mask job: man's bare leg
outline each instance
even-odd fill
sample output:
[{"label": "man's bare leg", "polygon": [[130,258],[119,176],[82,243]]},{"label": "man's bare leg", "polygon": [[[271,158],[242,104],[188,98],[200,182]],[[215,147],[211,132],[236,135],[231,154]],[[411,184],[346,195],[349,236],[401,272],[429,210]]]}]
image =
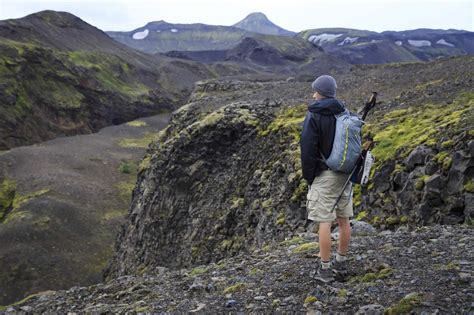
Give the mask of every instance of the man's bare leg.
[{"label": "man's bare leg", "polygon": [[319,224],[319,241],[320,253],[321,261],[324,262],[329,262],[330,260],[331,246],[331,236],[330,234],[332,222],[322,222],[320,223]]},{"label": "man's bare leg", "polygon": [[337,220],[339,227],[339,235],[338,250],[338,254],[345,256],[347,253],[349,245],[351,234],[351,230],[350,225],[349,218],[346,218],[338,217]]}]

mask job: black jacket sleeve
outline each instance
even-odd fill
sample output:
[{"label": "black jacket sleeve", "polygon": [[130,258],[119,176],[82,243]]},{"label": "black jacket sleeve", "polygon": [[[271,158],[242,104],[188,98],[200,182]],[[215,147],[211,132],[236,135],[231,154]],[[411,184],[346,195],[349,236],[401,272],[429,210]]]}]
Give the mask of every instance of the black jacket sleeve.
[{"label": "black jacket sleeve", "polygon": [[308,182],[308,185],[311,185],[317,173],[320,150],[319,148],[320,144],[318,129],[314,115],[310,112],[308,112],[304,121],[300,144],[301,152],[301,158],[303,178]]}]

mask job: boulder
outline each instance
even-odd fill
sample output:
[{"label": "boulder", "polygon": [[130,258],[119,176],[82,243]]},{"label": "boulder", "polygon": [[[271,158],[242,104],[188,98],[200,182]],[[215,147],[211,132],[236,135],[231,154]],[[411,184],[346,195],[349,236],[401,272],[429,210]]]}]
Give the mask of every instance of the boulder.
[{"label": "boulder", "polygon": [[465,173],[468,168],[473,166],[474,164],[474,159],[468,157],[464,155],[463,151],[458,151],[454,153],[452,160],[452,164],[451,169],[458,172]]},{"label": "boulder", "polygon": [[389,161],[381,167],[380,171],[376,173],[376,174],[373,180],[374,186],[376,190],[377,193],[385,192],[389,190],[391,188],[390,181],[390,177],[395,167],[395,162],[393,161]]},{"label": "boulder", "polygon": [[406,159],[404,163],[409,169],[413,169],[415,166],[419,165],[423,165],[425,164],[425,160],[428,155],[432,155],[434,153],[432,148],[425,146],[418,146],[412,151]]},{"label": "boulder", "polygon": [[[376,233],[377,232],[375,228],[370,224],[364,221],[360,221],[354,219],[350,221],[351,229],[351,234],[355,236],[361,236],[372,235]],[[339,234],[338,227],[336,227],[331,235],[334,239],[338,239],[339,238]]]},{"label": "boulder", "polygon": [[397,173],[396,173],[393,179],[394,189],[395,190],[397,190],[404,186],[408,177],[408,173],[402,171]]},{"label": "boulder", "polygon": [[436,163],[432,161],[428,162],[427,161],[425,168],[425,174],[430,176],[436,173],[439,169],[439,165]]},{"label": "boulder", "polygon": [[468,143],[468,149],[469,155],[471,158],[474,157],[474,140],[470,140]]},{"label": "boulder", "polygon": [[464,198],[464,215],[466,219],[469,219],[474,218],[474,194],[470,193],[465,193]]},{"label": "boulder", "polygon": [[448,174],[447,188],[447,192],[450,194],[456,194],[461,192],[463,188],[464,179],[464,175],[459,171],[452,169],[451,169]]},{"label": "boulder", "polygon": [[425,186],[424,186],[426,191],[435,192],[439,193],[441,189],[445,187],[445,183],[441,175],[437,174],[432,176],[425,181]]},{"label": "boulder", "polygon": [[432,222],[432,217],[436,210],[427,203],[422,203],[417,209],[417,216],[420,220],[422,224],[427,224],[431,222]]},{"label": "boulder", "polygon": [[428,191],[425,191],[422,198],[422,202],[429,204],[431,207],[435,207],[443,205],[443,201],[439,192],[426,190]]}]

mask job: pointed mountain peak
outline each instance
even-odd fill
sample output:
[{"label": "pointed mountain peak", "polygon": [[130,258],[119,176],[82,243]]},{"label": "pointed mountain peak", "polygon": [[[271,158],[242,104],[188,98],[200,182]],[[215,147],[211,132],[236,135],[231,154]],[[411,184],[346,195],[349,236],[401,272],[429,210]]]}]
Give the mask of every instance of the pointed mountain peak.
[{"label": "pointed mountain peak", "polygon": [[266,15],[260,12],[256,12],[249,14],[246,18],[239,22],[233,25],[235,27],[246,30],[252,32],[263,34],[274,35],[293,36],[295,33],[284,29],[276,25],[269,20]]},{"label": "pointed mountain peak", "polygon": [[252,12],[254,13],[250,13],[243,21],[248,20],[265,20],[269,21],[269,20],[265,14],[260,12]]}]

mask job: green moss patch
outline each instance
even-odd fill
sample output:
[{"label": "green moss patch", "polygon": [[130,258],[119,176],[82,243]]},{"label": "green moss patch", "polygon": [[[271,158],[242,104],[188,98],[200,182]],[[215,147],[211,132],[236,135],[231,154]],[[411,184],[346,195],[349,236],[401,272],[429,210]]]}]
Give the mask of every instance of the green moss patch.
[{"label": "green moss patch", "polygon": [[392,305],[390,307],[385,310],[384,314],[389,315],[403,314],[410,313],[413,309],[415,307],[420,305],[423,300],[423,295],[420,293],[412,293],[403,298],[399,302]]},{"label": "green moss patch", "polygon": [[307,296],[304,301],[304,304],[307,305],[318,301],[318,300],[315,296],[309,295],[311,296]]},{"label": "green moss patch", "polygon": [[287,246],[294,245],[300,243],[304,241],[304,238],[300,236],[296,236],[282,242],[281,244]]},{"label": "green moss patch", "polygon": [[368,215],[368,212],[365,210],[361,211],[357,214],[357,215],[355,219],[359,221],[366,219]]},{"label": "green moss patch", "polygon": [[136,174],[137,170],[137,167],[135,162],[134,161],[126,160],[122,160],[120,163],[118,168],[121,173],[128,174]]},{"label": "green moss patch", "polygon": [[231,202],[231,209],[234,209],[243,207],[245,204],[245,199],[243,198],[238,197],[234,197]]},{"label": "green moss patch", "polygon": [[353,206],[356,207],[360,206],[362,202],[362,196],[361,185],[353,185]]},{"label": "green moss patch", "polygon": [[[20,220],[32,218],[32,213],[25,211],[19,211],[19,208],[24,204],[31,200],[47,193],[51,190],[48,189],[43,189],[25,194],[13,193],[15,197],[11,200],[10,207],[10,211],[6,217],[6,212],[2,213],[5,215],[1,218],[6,223],[16,220]],[[6,188],[1,189],[14,189],[14,181],[8,181]],[[0,198],[2,198],[2,191],[0,191]],[[3,199],[3,202],[8,201],[8,199]],[[42,223],[38,221],[38,224]],[[41,218],[37,220],[42,220]]]},{"label": "green moss patch", "polygon": [[300,105],[286,108],[280,111],[269,125],[265,128],[258,130],[258,135],[264,137],[271,133],[275,133],[283,130],[287,132],[291,139],[293,143],[299,142],[301,136],[302,126],[307,110],[307,104],[302,104]]},{"label": "green moss patch", "polygon": [[138,120],[134,120],[136,121],[133,121],[126,123],[126,125],[134,127],[146,127],[147,125],[147,123],[143,121]]},{"label": "green moss patch", "polygon": [[375,280],[384,279],[388,277],[393,273],[393,269],[388,267],[380,269],[378,272],[369,272],[363,275],[354,277],[350,279],[350,282],[360,282],[365,283],[374,282]]},{"label": "green moss patch", "polygon": [[16,184],[13,180],[8,179],[4,179],[0,185],[0,223],[4,220],[7,213],[13,206],[15,196]]},{"label": "green moss patch", "polygon": [[148,94],[150,88],[145,85],[134,80],[128,76],[130,70],[128,65],[125,66],[121,59],[115,56],[108,54],[79,50],[69,52],[66,56],[67,60],[77,66],[90,69],[97,80],[106,90],[111,90],[120,94],[124,94],[133,98],[137,98]]},{"label": "green moss patch", "polygon": [[23,204],[34,198],[38,197],[50,191],[49,189],[44,189],[36,191],[23,195],[17,194],[17,195],[14,200],[13,206],[14,208],[18,208]]},{"label": "green moss patch", "polygon": [[8,308],[16,306],[20,306],[25,303],[34,298],[38,297],[38,294],[33,294],[26,297],[21,300],[9,305],[4,306],[0,306],[0,311],[6,311]]},{"label": "green moss patch", "polygon": [[429,177],[428,175],[424,175],[417,179],[417,181],[415,183],[415,189],[418,190],[422,190],[424,188],[426,181]]},{"label": "green moss patch", "polygon": [[192,269],[188,275],[190,277],[195,277],[202,274],[206,273],[209,269],[208,267],[204,267],[200,266]]},{"label": "green moss patch", "polygon": [[470,180],[462,187],[464,187],[464,191],[471,193],[474,193],[474,182],[471,180]]},{"label": "green moss patch", "polygon": [[246,286],[246,284],[244,283],[237,283],[237,284],[230,286],[225,289],[224,289],[223,293],[225,294],[234,293],[240,291],[242,291]]},{"label": "green moss patch", "polygon": [[284,213],[282,212],[280,212],[277,218],[276,223],[278,225],[284,225],[286,222],[286,218]]},{"label": "green moss patch", "polygon": [[151,165],[151,156],[149,155],[145,155],[145,156],[140,162],[138,166],[138,172],[142,172],[149,168]]},{"label": "green moss patch", "polygon": [[299,202],[303,200],[303,199],[306,195],[308,188],[308,186],[305,180],[300,180],[298,185],[296,189],[294,190],[291,198],[289,199],[293,202]]},{"label": "green moss patch", "polygon": [[449,148],[453,146],[454,146],[455,143],[454,140],[448,140],[441,143],[441,145],[442,148]]},{"label": "green moss patch", "polygon": [[118,190],[120,198],[127,204],[129,204],[131,200],[133,190],[135,186],[135,183],[133,182],[120,182],[114,185],[114,187]]},{"label": "green moss patch", "polygon": [[149,144],[154,141],[156,140],[157,134],[158,133],[149,132],[151,133],[146,133],[143,137],[139,138],[129,138],[121,139],[118,143],[119,146],[129,148],[148,148]]},{"label": "green moss patch", "polygon": [[[436,139],[447,133],[458,133],[469,122],[471,118],[468,114],[472,109],[474,105],[474,93],[464,93],[457,98],[450,104],[420,104],[420,106],[414,106],[407,109],[395,110],[384,115],[384,118],[377,122],[370,124],[364,129],[364,133],[370,132],[373,136],[377,144],[373,150],[373,153],[377,160],[377,165],[381,165],[381,163],[390,159],[394,159],[398,155],[404,157],[410,153],[416,146],[424,144],[429,140],[432,145]],[[447,142],[444,146],[449,146],[451,142]]]},{"label": "green moss patch", "polygon": [[319,244],[316,242],[308,242],[310,243],[306,243],[299,246],[294,249],[293,249],[292,253],[295,254],[304,253],[317,250],[318,248],[319,250]]}]

